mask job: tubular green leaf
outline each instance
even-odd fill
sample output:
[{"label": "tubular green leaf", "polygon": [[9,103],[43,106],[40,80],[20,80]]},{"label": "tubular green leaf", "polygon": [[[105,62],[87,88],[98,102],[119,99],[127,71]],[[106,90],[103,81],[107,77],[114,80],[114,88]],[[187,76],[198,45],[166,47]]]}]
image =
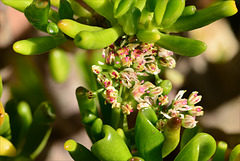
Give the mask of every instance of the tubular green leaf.
[{"label": "tubular green leaf", "polygon": [[122,16],[126,13],[127,13],[127,12],[130,8],[132,4],[135,0],[121,0],[119,1],[115,1],[114,6],[114,17],[117,18],[121,17]]},{"label": "tubular green leaf", "polygon": [[103,28],[95,26],[91,26],[83,24],[80,23],[73,20],[67,19],[63,19],[58,22],[58,26],[59,28],[62,32],[70,37],[74,38],[80,31],[96,31],[103,30]]},{"label": "tubular green leaf", "polygon": [[183,148],[196,134],[200,131],[199,129],[199,125],[197,125],[193,128],[189,129],[184,129],[181,140],[180,145],[180,149],[184,149]]},{"label": "tubular green leaf", "polygon": [[88,98],[87,94],[88,90],[85,88],[81,86],[76,89],[76,95],[80,112],[82,119],[84,119],[84,113],[85,111],[89,111],[93,114],[97,116],[98,116],[98,113],[97,108],[94,102],[93,98]]},{"label": "tubular green leaf", "polygon": [[149,22],[149,18],[150,20],[153,16],[153,13],[148,11],[145,7],[144,7],[141,12],[140,23],[140,25],[144,25]]},{"label": "tubular green leaf", "polygon": [[138,30],[138,31],[136,35],[139,40],[140,41],[146,43],[153,43],[159,40],[160,39],[160,35],[158,30],[156,29],[142,29]]},{"label": "tubular green leaf", "polygon": [[84,49],[101,49],[110,45],[115,42],[118,38],[124,34],[122,30],[121,26],[117,25],[110,28],[98,31],[82,31],[78,33],[75,37],[74,42],[77,47]]},{"label": "tubular green leaf", "polygon": [[68,151],[71,156],[74,160],[75,161],[99,161],[93,154],[92,152],[82,145],[71,139],[69,140],[67,140],[64,145],[64,149]]},{"label": "tubular green leaf", "polygon": [[88,90],[86,88],[82,87],[78,87],[76,90],[76,95],[80,112],[82,122],[85,126],[86,131],[88,134],[92,142],[96,141],[95,140],[93,135],[92,137],[91,130],[91,126],[98,117],[98,113],[97,108],[94,102],[94,99],[92,98],[88,98],[87,94]]},{"label": "tubular green leaf", "polygon": [[110,0],[82,0],[95,11],[107,19],[113,24],[117,21],[116,20],[114,17],[113,10],[113,5]]},{"label": "tubular green leaf", "polygon": [[121,135],[121,137],[124,141],[127,146],[129,147],[129,143],[127,138],[126,137],[125,133],[124,133],[123,129],[119,128],[116,130],[119,135],[120,137]]},{"label": "tubular green leaf", "polygon": [[228,146],[226,142],[222,141],[218,142],[217,148],[213,158],[212,161],[225,161],[225,154]]},{"label": "tubular green leaf", "polygon": [[92,125],[90,129],[91,134],[93,138],[93,142],[95,142],[103,138],[102,133],[103,123],[101,119],[99,118],[97,118]]},{"label": "tubular green leaf", "polygon": [[15,52],[25,55],[35,55],[45,53],[52,49],[53,49],[62,44],[67,40],[63,34],[60,34],[52,36],[47,36],[32,38],[24,40],[22,40],[18,41],[13,44],[13,48]]},{"label": "tubular green leaf", "polygon": [[51,5],[52,5],[58,8],[60,3],[60,0],[50,0]]},{"label": "tubular green leaf", "polygon": [[165,12],[167,7],[168,1],[170,0],[158,0],[156,4],[156,6],[154,10],[154,18],[156,25],[156,26],[160,26]]},{"label": "tubular green leaf", "polygon": [[73,19],[73,15],[74,13],[72,9],[71,4],[66,0],[60,0],[60,5],[58,10],[60,18],[61,19]]},{"label": "tubular green leaf", "polygon": [[161,38],[155,43],[158,45],[177,54],[190,57],[199,55],[200,54],[205,51],[207,47],[205,43],[201,41],[188,38],[179,36],[174,36],[161,33],[160,34]]},{"label": "tubular green leaf", "polygon": [[[2,0],[3,3],[21,12],[25,12],[23,11],[34,1],[32,0]],[[49,12],[49,18],[48,16],[49,20],[51,20],[53,22],[57,23],[60,19],[59,20],[59,16],[58,12],[54,11],[56,10],[50,9]]]},{"label": "tubular green leaf", "polygon": [[98,101],[100,105],[100,107],[102,118],[103,124],[111,125],[112,124],[111,121],[112,121],[110,116],[112,115],[112,110],[111,106],[113,106],[109,103],[106,104],[105,102],[105,98],[102,96],[102,93],[98,93]]},{"label": "tubular green leaf", "polygon": [[13,99],[13,100],[8,101],[6,105],[6,112],[9,114],[11,127],[12,135],[12,142],[15,146],[18,149],[22,147],[25,141],[27,132],[32,122],[32,115],[30,107],[27,103],[23,101],[19,102]]},{"label": "tubular green leaf", "polygon": [[98,141],[92,145],[91,150],[95,156],[99,159],[103,161],[107,161],[111,160],[112,161],[127,160],[132,157],[132,156],[128,148],[123,139],[119,135],[112,127],[108,125],[104,125],[103,128],[103,134],[104,138]]},{"label": "tubular green leaf", "polygon": [[12,136],[11,135],[10,121],[9,116],[5,111],[4,116],[4,120],[2,124],[2,126],[0,126],[0,136],[2,136],[9,140],[10,140]]},{"label": "tubular green leaf", "polygon": [[[40,104],[35,111],[33,116],[33,120],[31,126],[30,126],[26,136],[26,141],[24,145],[20,154],[20,155],[28,157],[32,157],[33,160],[39,152],[42,150],[46,143],[50,135],[51,134],[49,134],[52,128],[52,124],[55,120],[56,116],[53,107],[48,102],[44,102]],[[39,149],[40,147],[40,151]]]},{"label": "tubular green leaf", "polygon": [[167,32],[176,32],[174,33],[180,32],[193,30],[207,25],[217,20],[222,18],[231,16],[237,13],[238,10],[237,10],[235,2],[230,0],[228,1],[224,1],[210,7],[197,11],[193,14],[188,16],[184,16],[178,19],[173,25],[163,29],[162,31]]},{"label": "tubular green leaf", "polygon": [[52,9],[50,9],[49,12],[49,17],[48,17],[50,21],[51,21],[57,24],[60,20],[59,13],[56,11]]},{"label": "tubular green leaf", "polygon": [[79,16],[80,17],[91,17],[92,16],[91,12],[90,12],[79,4],[77,1],[73,0],[68,0],[71,5],[73,11],[75,15]]},{"label": "tubular green leaf", "polygon": [[190,6],[186,6],[183,11],[181,16],[186,16],[193,15],[196,11],[196,7],[193,5],[188,5]]},{"label": "tubular green leaf", "polygon": [[181,123],[181,119],[177,117],[172,117],[167,123],[164,128],[163,134],[164,136],[164,141],[162,149],[162,157],[164,158],[174,150],[177,146],[180,140],[180,135]]},{"label": "tubular green leaf", "polygon": [[146,2],[146,0],[136,0],[136,2],[134,6],[135,7],[139,8],[140,11],[142,11],[145,6]]},{"label": "tubular green leaf", "polygon": [[9,6],[21,12],[24,12],[25,8],[30,5],[33,1],[34,0],[20,0],[22,1],[18,0],[2,0],[2,1],[4,4]]},{"label": "tubular green leaf", "polygon": [[47,32],[48,18],[50,8],[50,4],[49,0],[34,0],[29,6],[28,5],[24,11],[24,13],[29,22],[36,28],[42,31]]},{"label": "tubular green leaf", "polygon": [[147,0],[146,3],[146,9],[150,12],[154,12],[154,10],[156,6],[156,5],[159,0]]},{"label": "tubular green leaf", "polygon": [[240,159],[240,144],[238,144],[238,145],[234,147],[230,155],[229,161],[239,161]]},{"label": "tubular green leaf", "polygon": [[88,110],[87,110],[85,111],[84,111],[83,115],[82,122],[84,125],[91,126],[98,117],[94,114]]},{"label": "tubular green leaf", "polygon": [[58,49],[53,49],[49,54],[49,64],[50,72],[52,76],[52,77],[57,83],[61,83],[65,81],[68,77],[70,72],[70,62],[67,56],[67,54],[64,50]]},{"label": "tubular green leaf", "polygon": [[[71,7],[75,15],[79,17],[92,17],[92,13],[85,8],[78,2],[74,0],[67,0],[71,5]],[[50,0],[51,4],[52,5],[58,8],[59,8],[60,4],[60,0]]]},{"label": "tubular green leaf", "polygon": [[195,161],[205,161],[210,159],[214,153],[216,149],[216,143],[214,139],[211,135],[204,133],[198,133],[197,135],[192,138],[180,152],[177,156],[174,161],[184,161],[188,160]]},{"label": "tubular green leaf", "polygon": [[154,125],[157,121],[157,117],[154,111],[150,108],[144,108],[139,111],[136,121],[135,130],[135,139],[136,147],[140,156],[141,157],[145,159],[143,160],[150,161],[161,161],[162,159],[162,149],[164,138],[163,134],[159,131],[158,130]]},{"label": "tubular green leaf", "polygon": [[16,153],[16,149],[12,143],[7,139],[2,136],[0,136],[0,156],[5,156],[12,157],[16,156],[17,152]]},{"label": "tubular green leaf", "polygon": [[173,23],[177,21],[177,20],[181,15],[184,9],[185,5],[185,0],[169,0],[167,6],[166,10],[162,19],[161,27],[165,28],[172,25]]},{"label": "tubular green leaf", "polygon": [[144,109],[140,110],[140,114],[144,116],[145,118],[146,116],[146,119],[152,123],[154,126],[158,120],[158,119],[154,111],[150,108],[142,108]]},{"label": "tubular green leaf", "polygon": [[135,35],[137,33],[138,29],[139,19],[140,21],[141,12],[138,8],[134,7],[132,8],[130,8],[128,12],[123,16],[124,20],[123,27],[123,31],[128,35]]}]

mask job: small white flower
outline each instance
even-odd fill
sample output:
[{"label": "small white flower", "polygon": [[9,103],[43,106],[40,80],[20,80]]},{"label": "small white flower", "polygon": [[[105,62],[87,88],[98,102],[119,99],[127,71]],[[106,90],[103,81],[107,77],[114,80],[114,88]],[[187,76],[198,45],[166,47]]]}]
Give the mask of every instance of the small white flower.
[{"label": "small white flower", "polygon": [[108,86],[110,87],[107,87],[103,94],[103,96],[106,100],[108,103],[115,104],[117,102],[118,92],[113,86]]},{"label": "small white flower", "polygon": [[158,49],[161,51],[158,52],[158,56],[161,57],[167,57],[173,55],[173,52],[165,49],[163,48]]},{"label": "small white flower", "polygon": [[146,103],[140,103],[137,105],[137,109],[140,110],[142,108],[151,106],[149,104],[145,102]]},{"label": "small white flower", "polygon": [[168,101],[168,97],[166,94],[165,96],[161,95],[162,96],[158,97],[159,103],[159,105],[163,106],[167,104],[168,104],[169,100]]},{"label": "small white flower", "polygon": [[186,91],[187,90],[180,90],[175,97],[174,101],[175,100],[181,99]]},{"label": "small white flower", "polygon": [[196,116],[202,116],[204,112],[201,110],[204,109],[200,106],[196,106],[192,108],[189,112],[191,115]]},{"label": "small white flower", "polygon": [[168,114],[161,111],[160,114],[162,114],[165,118],[169,119],[173,118],[172,117],[168,115]]},{"label": "small white flower", "polygon": [[195,91],[191,93],[188,99],[188,104],[190,105],[194,105],[201,101],[202,96],[197,94],[199,93],[196,91]]},{"label": "small white flower", "polygon": [[120,77],[120,76],[119,72],[115,70],[111,70],[109,74],[110,74],[111,78],[119,79]]},{"label": "small white flower", "polygon": [[98,74],[102,72],[102,67],[97,65],[93,65],[92,68],[93,73]]},{"label": "small white flower", "polygon": [[138,79],[137,75],[136,74],[132,68],[128,68],[124,69],[121,73],[120,71],[120,79],[122,83],[125,87],[130,88],[132,87],[132,83],[137,81]]},{"label": "small white flower", "polygon": [[175,59],[169,56],[167,57],[163,57],[159,59],[159,62],[162,66],[170,68],[175,68],[176,64],[176,63]]},{"label": "small white flower", "polygon": [[132,111],[133,113],[133,107],[129,104],[125,104],[121,106],[122,110],[123,110],[123,114],[127,114],[128,116]]},{"label": "small white flower", "polygon": [[145,68],[146,72],[154,75],[158,75],[160,72],[161,71],[158,67],[156,62],[154,63],[147,64]]},{"label": "small white flower", "polygon": [[195,117],[190,115],[186,115],[182,121],[182,126],[186,128],[194,128],[196,125],[198,121],[195,121]]}]

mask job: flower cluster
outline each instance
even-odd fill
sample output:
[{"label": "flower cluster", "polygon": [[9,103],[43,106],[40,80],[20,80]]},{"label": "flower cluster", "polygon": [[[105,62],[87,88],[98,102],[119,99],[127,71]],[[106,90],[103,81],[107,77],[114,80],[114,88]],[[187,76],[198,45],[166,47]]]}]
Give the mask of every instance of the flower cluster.
[{"label": "flower cluster", "polygon": [[[173,57],[172,58],[173,53],[167,50],[153,44],[143,43],[139,42],[135,37],[123,37],[120,41],[116,42],[119,44],[113,44],[103,50],[103,54],[104,62],[99,62],[99,65],[93,65],[92,70],[97,76],[97,81],[102,85],[104,89],[103,96],[105,98],[106,102],[112,104],[112,108],[117,108],[121,107],[124,114],[129,114],[133,111],[132,102],[137,102],[137,109],[150,106],[164,105],[168,103],[168,97],[162,95],[163,91],[163,88],[159,86],[156,86],[152,83],[148,81],[144,82],[139,80],[138,76],[148,76],[149,74],[154,75],[157,77],[161,70],[160,68],[163,67],[174,68],[176,63]],[[123,88],[127,88],[127,91],[131,93],[127,98],[121,92]],[[132,100],[128,99],[132,96]]]},{"label": "flower cluster", "polygon": [[111,65],[117,67],[126,68],[130,68],[134,70],[138,75],[147,75],[146,73],[152,74],[156,75],[160,73],[159,65],[170,68],[174,68],[176,63],[174,59],[175,58],[170,57],[174,54],[172,52],[164,49],[160,47],[153,44],[143,43],[138,42],[136,38],[134,37],[128,37],[130,38],[125,38],[121,41],[119,46],[113,44],[103,50],[103,57],[105,58],[105,62],[107,65]]},{"label": "flower cluster", "polygon": [[[182,121],[182,126],[186,128],[191,128],[195,127],[197,122],[196,120],[196,116],[202,116],[203,114],[202,107],[200,106],[196,106],[194,105],[201,101],[202,96],[197,94],[199,93],[195,91],[191,93],[188,99],[184,98],[182,98],[184,94],[187,91],[183,90],[180,90],[173,101],[172,100],[172,104],[169,107],[166,112],[161,111],[160,113],[164,116],[164,118],[170,119],[173,117],[180,117]],[[164,119],[160,119],[158,124],[157,125],[159,129],[162,129],[164,125]]]},{"label": "flower cluster", "polygon": [[167,104],[168,102],[168,96],[166,95],[163,96],[163,88],[160,86],[156,86],[150,82],[148,81],[144,82],[144,81],[140,82],[136,82],[133,88],[132,93],[135,99],[139,104],[138,103],[137,108],[138,110],[144,107],[148,107],[157,108],[161,105],[162,106]]},{"label": "flower cluster", "polygon": [[[158,115],[160,119],[157,125],[160,130],[164,127],[166,120],[167,120],[173,117],[180,117],[182,121],[182,127],[191,128],[196,125],[195,117],[203,114],[202,107],[194,105],[201,100],[201,96],[197,96],[197,92],[193,92],[188,99],[183,99],[182,97],[185,91],[180,91],[169,107],[165,107],[169,102],[165,85],[160,83],[163,81],[158,77],[162,67],[174,68],[176,64],[175,59],[172,57],[173,53],[154,44],[142,43],[138,41],[135,37],[123,37],[123,38],[103,50],[103,54],[104,62],[99,61],[99,65],[93,65],[92,70],[97,76],[97,80],[102,87],[101,92],[103,91],[103,97],[105,98],[106,102],[111,104],[113,108],[120,108],[124,114],[129,115],[135,109],[139,110],[142,108],[149,107],[154,109]],[[139,80],[139,76],[148,76],[153,74],[155,77],[155,84],[149,81]]]}]

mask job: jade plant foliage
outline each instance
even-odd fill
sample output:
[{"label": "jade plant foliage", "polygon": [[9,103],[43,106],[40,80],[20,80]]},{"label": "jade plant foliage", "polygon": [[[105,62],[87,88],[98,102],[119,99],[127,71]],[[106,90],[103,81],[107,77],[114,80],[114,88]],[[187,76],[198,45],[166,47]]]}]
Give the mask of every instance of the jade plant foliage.
[{"label": "jade plant foliage", "polygon": [[26,161],[30,161],[35,159],[40,153],[46,145],[52,130],[52,124],[56,117],[55,112],[52,106],[47,102],[42,102],[36,109],[33,114],[29,105],[29,104],[23,101],[19,102],[15,100],[11,100],[6,103],[5,109],[0,101],[0,139],[1,143],[0,147],[0,160],[13,161],[11,160]]},{"label": "jade plant foliage", "polygon": [[[206,8],[199,10],[193,5],[186,6],[185,0],[83,0],[84,6],[74,0],[2,0],[3,3],[14,8],[19,11],[24,13],[29,22],[38,30],[48,33],[50,36],[37,37],[18,41],[13,44],[14,51],[24,55],[33,55],[42,54],[50,51],[50,66],[52,75],[57,82],[63,82],[69,70],[69,63],[65,63],[66,55],[61,49],[54,49],[68,41],[73,41],[76,47],[87,50],[102,49],[102,59],[90,69],[86,69],[88,76],[93,73],[96,84],[91,86],[92,90],[81,86],[76,89],[76,96],[80,110],[81,120],[93,144],[90,150],[71,139],[65,142],[64,147],[74,160],[109,161],[161,161],[180,145],[180,150],[174,161],[206,161],[212,158],[219,161],[224,160],[224,155],[228,145],[224,142],[217,143],[211,135],[199,131],[196,118],[204,114],[202,106],[198,105],[202,97],[197,91],[193,91],[188,97],[184,96],[186,90],[180,90],[172,101],[168,97],[173,85],[169,80],[161,79],[161,72],[166,68],[174,68],[176,64],[175,54],[191,57],[203,53],[207,47],[204,42],[177,35],[179,33],[188,31],[203,27],[219,19],[233,15],[238,12],[234,0],[221,1]],[[22,108],[28,107],[23,103],[10,102],[6,107],[5,112],[1,104],[1,116],[0,121],[1,133],[2,147],[0,153],[3,159],[28,160],[34,159],[41,151],[51,131],[51,124],[55,117],[53,110],[49,103],[44,103],[39,106],[33,116],[29,114],[22,114],[28,110],[18,112]],[[239,161],[240,153],[239,144],[232,151],[229,161]],[[129,118],[133,119],[134,127],[129,127]],[[183,135],[179,137],[181,128],[185,128]],[[9,122],[8,116],[15,118]],[[135,113],[137,117],[128,117]],[[3,89],[0,84],[0,95]],[[10,123],[12,132],[10,136]],[[95,104],[99,101],[99,107]],[[14,106],[12,109],[7,106]],[[33,135],[38,137],[33,139]]]}]

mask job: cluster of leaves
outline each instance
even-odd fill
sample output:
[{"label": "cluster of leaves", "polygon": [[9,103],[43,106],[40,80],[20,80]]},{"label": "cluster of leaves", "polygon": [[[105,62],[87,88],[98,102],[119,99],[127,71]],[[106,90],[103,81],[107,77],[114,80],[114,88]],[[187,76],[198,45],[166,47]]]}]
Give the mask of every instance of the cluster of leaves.
[{"label": "cluster of leaves", "polygon": [[[174,33],[192,30],[204,26],[221,18],[234,15],[237,11],[234,1],[224,1],[210,7],[197,11],[195,6],[185,6],[185,0],[172,1],[140,0],[133,0],[129,1],[125,0],[97,0],[99,1],[84,0],[85,3],[95,11],[92,13],[73,0],[26,0],[22,2],[15,0],[3,0],[2,2],[24,13],[26,17],[35,28],[53,35],[54,36],[48,36],[28,39],[16,42],[13,47],[16,52],[26,55],[30,55],[44,53],[62,44],[67,40],[64,34],[73,38],[76,46],[85,49],[100,49],[108,46],[114,42],[123,35],[136,35],[139,40],[143,42],[151,43],[155,42],[162,47],[175,53],[187,56],[195,56],[202,53],[206,48],[206,44],[200,41],[195,40],[178,36],[172,36],[168,34],[172,32]],[[58,7],[58,11],[52,9],[51,5]],[[105,18],[100,18],[94,13],[96,12]]]},{"label": "cluster of leaves", "polygon": [[[0,143],[1,141],[0,150],[0,160],[7,161],[7,160],[16,161],[24,160],[25,161],[29,161],[33,160],[41,153],[47,142],[50,136],[52,128],[52,124],[56,117],[55,112],[52,106],[48,102],[44,102],[39,105],[35,110],[33,114],[29,104],[23,101],[20,102],[15,100],[11,100],[6,103],[5,109],[0,101]],[[0,90],[2,93],[2,82],[0,82]]]}]

